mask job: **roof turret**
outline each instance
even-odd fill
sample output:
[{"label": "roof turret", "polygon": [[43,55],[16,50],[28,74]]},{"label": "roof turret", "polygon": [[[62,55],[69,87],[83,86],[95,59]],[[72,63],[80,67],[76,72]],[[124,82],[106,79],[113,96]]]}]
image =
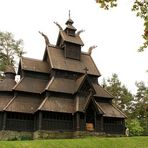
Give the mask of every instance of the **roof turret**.
[{"label": "roof turret", "polygon": [[68,34],[66,35],[75,36],[75,31],[77,30],[73,25],[74,22],[73,21],[70,17],[70,10],[69,13],[69,18],[65,24],[67,25],[65,29],[65,32]]}]

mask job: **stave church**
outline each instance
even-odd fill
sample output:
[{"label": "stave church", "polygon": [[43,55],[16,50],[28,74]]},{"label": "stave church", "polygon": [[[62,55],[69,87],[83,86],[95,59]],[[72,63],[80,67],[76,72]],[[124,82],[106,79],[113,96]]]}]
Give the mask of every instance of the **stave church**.
[{"label": "stave church", "polygon": [[113,96],[98,83],[98,79],[101,75],[91,56],[91,52],[94,47],[93,45],[87,52],[82,52],[81,49],[84,45],[80,37],[82,31],[78,31],[73,25],[73,20],[69,17],[66,23],[66,27],[64,30],[58,23],[54,23],[59,27],[59,33],[56,44],[52,45],[49,41],[47,36],[40,32],[40,33],[45,39],[46,46],[42,60],[25,57],[21,57],[19,64],[17,75],[20,75],[20,80],[16,84],[15,78],[16,74],[14,68],[8,65],[5,71],[5,79],[0,82],[0,138],[5,137],[6,133],[9,135],[15,135],[16,137],[25,134],[30,134],[33,139],[38,138],[51,138],[54,134],[55,138],[60,135],[65,136],[72,136],[85,133],[108,134],[119,134],[123,135],[125,131],[125,121],[126,115],[121,112],[112,102]]}]

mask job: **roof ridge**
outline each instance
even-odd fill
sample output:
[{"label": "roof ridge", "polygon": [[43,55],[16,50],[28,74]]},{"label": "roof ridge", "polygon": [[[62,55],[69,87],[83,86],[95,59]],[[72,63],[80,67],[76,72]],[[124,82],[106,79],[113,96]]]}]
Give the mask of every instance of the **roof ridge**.
[{"label": "roof ridge", "polygon": [[104,112],[102,108],[96,100],[94,100],[97,105],[103,113],[104,115]]},{"label": "roof ridge", "polygon": [[47,100],[48,98],[49,97],[45,97],[45,98],[41,103],[37,109],[37,110],[41,110],[41,109]]},{"label": "roof ridge", "polygon": [[75,80],[77,86],[77,81],[80,80],[82,77],[81,83],[80,81],[79,87],[78,85],[75,91],[76,93],[78,91],[83,84],[84,80],[85,82],[86,76],[84,73],[82,76],[77,79],[76,78],[76,82]]},{"label": "roof ridge", "polygon": [[53,76],[49,82],[48,83],[46,87],[45,88],[46,91],[53,82],[55,77]]}]

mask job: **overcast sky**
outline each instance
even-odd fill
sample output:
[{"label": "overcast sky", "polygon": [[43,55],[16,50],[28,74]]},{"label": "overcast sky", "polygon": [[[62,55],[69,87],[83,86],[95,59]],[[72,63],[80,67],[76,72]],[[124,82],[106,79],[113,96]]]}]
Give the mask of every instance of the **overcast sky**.
[{"label": "overcast sky", "polygon": [[143,32],[143,21],[139,18],[137,18],[134,12],[131,12],[131,7],[134,0],[119,0],[118,7],[108,11],[103,10],[99,8],[98,4],[95,3],[95,0],[0,0],[0,31],[8,31],[14,34],[16,39],[23,39],[24,43],[24,50],[28,52],[25,56],[29,57],[34,58],[42,59],[45,47],[44,40],[42,36],[38,32],[39,30],[47,34],[51,43],[55,45],[57,38],[59,29],[57,27],[53,22],[55,21],[59,23],[65,29],[65,23],[68,18],[68,11],[71,10],[71,18],[74,22],[74,26],[79,30],[83,29],[86,31],[80,35],[84,43],[83,51],[87,51],[89,47],[93,45],[99,46],[93,50],[92,56],[96,64],[102,75],[100,79],[105,78],[111,77],[112,73],[118,74],[119,78],[131,91],[135,92],[135,81],[139,81],[143,80],[147,84],[148,77],[148,73],[145,72],[148,68],[148,59],[147,61],[148,49],[144,52],[140,53],[137,52],[138,47],[142,45],[143,41],[141,36]]}]

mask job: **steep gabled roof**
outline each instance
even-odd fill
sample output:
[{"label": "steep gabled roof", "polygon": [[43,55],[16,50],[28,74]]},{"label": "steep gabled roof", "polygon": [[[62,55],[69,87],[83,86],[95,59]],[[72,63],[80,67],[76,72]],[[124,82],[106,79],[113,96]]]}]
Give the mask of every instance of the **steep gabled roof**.
[{"label": "steep gabled roof", "polygon": [[70,113],[74,113],[74,106],[73,99],[69,98],[64,97],[66,98],[51,96],[49,97],[45,98],[37,110],[49,111],[56,112],[61,112]]},{"label": "steep gabled roof", "polygon": [[[61,36],[62,40],[68,42],[76,44],[83,46],[84,44],[79,36],[80,35],[70,36],[65,33],[67,32],[61,31],[59,32],[59,36]],[[59,41],[58,39],[57,43],[57,45]],[[73,29],[72,27],[71,29]],[[70,26],[69,25],[69,27],[70,27]],[[60,40],[60,37],[59,38]]]},{"label": "steep gabled roof", "polygon": [[49,73],[49,67],[47,62],[35,59],[30,58],[22,57],[20,62],[19,69],[20,71],[20,69],[30,71],[44,73]]},{"label": "steep gabled roof", "polygon": [[98,97],[109,98],[113,98],[111,99],[115,98],[106,90],[98,84],[94,83],[92,83],[93,87],[95,90],[96,94],[94,96]]},{"label": "steep gabled roof", "polygon": [[47,84],[48,80],[41,79],[37,78],[29,77],[23,77],[19,82],[13,89],[17,91],[29,92],[34,93],[39,93],[39,94],[43,92],[43,89],[44,91]]},{"label": "steep gabled roof", "polygon": [[83,53],[81,53],[81,58],[80,60],[76,60],[68,58],[65,58],[64,55],[64,50],[63,50],[59,48],[48,47],[47,52],[49,57],[50,65],[51,63],[51,68],[56,69],[62,70],[75,72],[79,73],[83,73],[84,75],[85,71],[84,70],[87,66],[88,71],[87,73],[92,75],[99,76],[100,76],[100,73],[92,59],[90,55]]},{"label": "steep gabled roof", "polygon": [[121,112],[121,111],[111,104],[109,103],[104,103],[95,101],[98,107],[98,109],[99,109],[103,112],[103,116],[106,117],[113,117],[122,118],[126,118],[126,115]]}]

